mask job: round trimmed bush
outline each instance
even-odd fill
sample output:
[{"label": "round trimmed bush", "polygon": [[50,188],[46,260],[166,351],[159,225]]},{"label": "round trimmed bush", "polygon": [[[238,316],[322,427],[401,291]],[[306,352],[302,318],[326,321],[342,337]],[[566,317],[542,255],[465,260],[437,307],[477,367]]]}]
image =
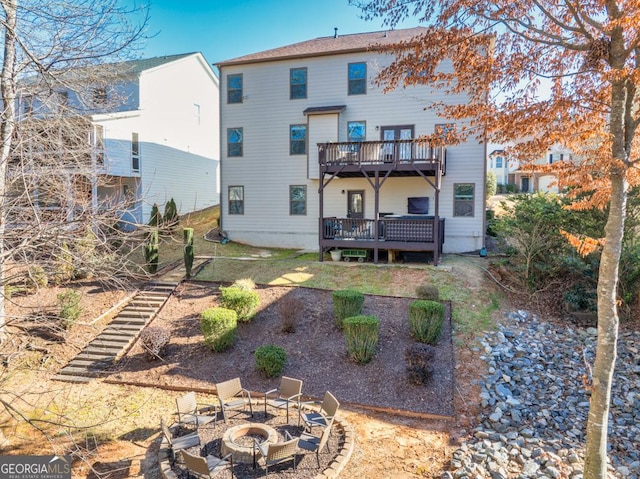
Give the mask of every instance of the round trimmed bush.
[{"label": "round trimmed bush", "polygon": [[285,365],[287,357],[286,351],[284,348],[274,345],[263,345],[265,346],[258,347],[254,353],[256,365],[256,369],[267,377],[277,377],[282,375]]},{"label": "round trimmed bush", "polygon": [[439,301],[439,290],[436,286],[429,284],[423,284],[425,285],[420,285],[416,287],[416,296],[420,299],[424,300]]},{"label": "round trimmed bush", "polygon": [[378,342],[379,330],[379,321],[375,316],[361,315],[345,318],[343,322],[344,335],[349,355],[352,359],[359,363],[368,363],[374,356]]},{"label": "round trimmed bush", "polygon": [[237,313],[237,320],[244,322],[248,322],[252,320],[255,315],[259,302],[259,296],[257,292],[249,290],[246,290],[236,286],[230,286],[232,287],[220,288],[221,294],[220,302],[222,307],[233,310]]},{"label": "round trimmed bush", "polygon": [[205,340],[205,344],[214,351],[219,352],[229,349],[234,343],[237,326],[237,313],[229,309],[216,307],[204,310],[201,314],[201,327]]},{"label": "round trimmed bush", "polygon": [[343,326],[343,320],[348,317],[358,316],[362,314],[364,301],[364,294],[359,291],[351,289],[345,290],[337,290],[332,293],[333,305],[333,310],[337,325],[341,330]]},{"label": "round trimmed bush", "polygon": [[444,306],[439,302],[427,300],[416,300],[409,305],[409,323],[411,336],[420,342],[429,344],[433,344],[437,343],[443,328],[445,313]]}]

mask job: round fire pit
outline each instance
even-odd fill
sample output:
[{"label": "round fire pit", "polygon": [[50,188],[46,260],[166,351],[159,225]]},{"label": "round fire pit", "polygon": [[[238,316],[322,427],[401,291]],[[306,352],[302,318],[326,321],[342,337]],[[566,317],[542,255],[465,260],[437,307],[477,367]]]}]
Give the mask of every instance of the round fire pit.
[{"label": "round fire pit", "polygon": [[245,424],[232,427],[226,430],[222,437],[221,452],[223,457],[232,452],[233,461],[235,462],[248,464],[253,462],[253,438],[255,438],[261,443],[267,442],[275,444],[278,440],[277,431],[272,427],[264,424],[254,423],[250,424]]}]

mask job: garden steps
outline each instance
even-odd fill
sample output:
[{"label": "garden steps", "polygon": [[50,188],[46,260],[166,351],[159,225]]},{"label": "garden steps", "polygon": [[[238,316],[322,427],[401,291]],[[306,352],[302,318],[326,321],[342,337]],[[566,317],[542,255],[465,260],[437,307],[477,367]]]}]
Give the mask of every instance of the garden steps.
[{"label": "garden steps", "polygon": [[76,383],[86,383],[95,378],[102,376],[113,363],[128,351],[144,327],[157,315],[177,286],[179,282],[152,282],[147,285],[128,301],[106,328],[91,341],[64,367],[52,378],[61,381]]}]

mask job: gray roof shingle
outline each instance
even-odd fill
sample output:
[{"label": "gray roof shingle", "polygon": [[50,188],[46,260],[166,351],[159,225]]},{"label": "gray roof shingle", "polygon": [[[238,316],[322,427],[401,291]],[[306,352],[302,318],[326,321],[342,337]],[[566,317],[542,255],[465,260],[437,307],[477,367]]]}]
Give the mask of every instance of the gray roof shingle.
[{"label": "gray roof shingle", "polygon": [[293,58],[310,57],[372,50],[378,45],[386,45],[410,40],[414,37],[426,31],[426,27],[417,27],[413,28],[365,33],[322,37],[277,48],[242,56],[217,63],[217,67],[263,62]]},{"label": "gray roof shingle", "polygon": [[115,64],[119,67],[119,70],[129,73],[133,73],[136,74],[159,66],[168,63],[196,54],[194,53],[182,53],[184,54],[179,54],[155,57],[151,58],[127,61]]}]

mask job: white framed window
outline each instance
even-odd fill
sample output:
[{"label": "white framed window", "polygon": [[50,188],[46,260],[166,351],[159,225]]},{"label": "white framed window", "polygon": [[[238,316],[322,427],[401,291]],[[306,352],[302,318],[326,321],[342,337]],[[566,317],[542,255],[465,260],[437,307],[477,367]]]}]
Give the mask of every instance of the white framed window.
[{"label": "white framed window", "polygon": [[454,183],[454,206],[453,217],[474,217],[475,183]]},{"label": "white framed window", "polygon": [[303,124],[299,124],[297,125],[290,125],[290,155],[303,155],[307,153],[306,144],[307,146],[307,125]]},{"label": "white framed window", "polygon": [[365,62],[360,62],[356,63],[348,63],[348,95],[352,95],[367,94],[367,66]]},{"label": "white framed window", "polygon": [[291,185],[289,188],[290,215],[307,215],[307,189],[306,185]]},{"label": "white framed window", "polygon": [[228,186],[228,213],[231,215],[244,215],[244,186]]}]

